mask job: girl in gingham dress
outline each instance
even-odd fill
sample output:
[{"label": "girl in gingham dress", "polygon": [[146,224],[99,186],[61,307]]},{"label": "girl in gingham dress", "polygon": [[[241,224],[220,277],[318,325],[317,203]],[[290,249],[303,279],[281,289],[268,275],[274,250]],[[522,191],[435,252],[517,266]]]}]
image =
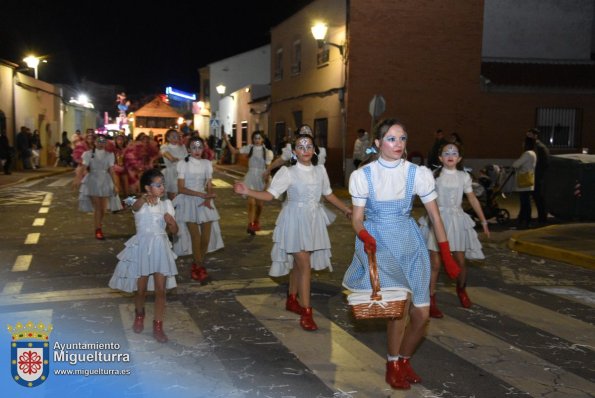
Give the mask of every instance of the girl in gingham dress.
[{"label": "girl in gingham dress", "polygon": [[316,165],[316,157],[312,136],[300,133],[293,144],[294,166],[288,167],[283,166],[275,175],[268,190],[262,192],[249,189],[244,182],[237,182],[233,188],[236,193],[253,197],[259,200],[271,201],[287,191],[287,199],[277,219],[273,237],[274,244],[271,253],[272,264],[268,275],[276,277],[289,274],[289,290],[286,305],[286,310],[300,314],[300,327],[310,332],[318,328],[312,317],[312,308],[310,304],[310,283],[311,269],[319,270],[327,268],[332,270],[330,261],[331,253],[327,226],[330,222],[320,203],[321,195],[339,209],[349,218],[352,210],[332,193],[327,173],[324,167]]},{"label": "girl in gingham dress", "polygon": [[343,286],[353,292],[372,292],[366,252],[376,253],[379,278],[381,290],[402,291],[407,299],[405,315],[400,319],[387,320],[388,351],[385,380],[394,389],[410,389],[410,383],[419,383],[422,379],[413,371],[409,360],[422,339],[429,316],[429,297],[430,263],[427,249],[417,224],[410,216],[414,194],[419,196],[431,218],[447,271],[454,279],[460,270],[452,258],[436,202],[433,176],[429,170],[406,161],[406,148],[407,134],[403,125],[397,119],[387,119],[377,124],[372,155],[351,175],[349,186],[353,207],[352,225],[357,234],[354,257],[343,279]]}]

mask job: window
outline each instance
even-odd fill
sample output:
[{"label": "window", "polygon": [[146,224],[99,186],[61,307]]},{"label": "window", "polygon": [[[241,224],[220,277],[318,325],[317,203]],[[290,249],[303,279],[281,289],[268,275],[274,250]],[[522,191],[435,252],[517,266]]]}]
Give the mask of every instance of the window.
[{"label": "window", "polygon": [[549,147],[554,148],[574,148],[578,146],[580,142],[580,125],[581,113],[579,109],[565,108],[537,108],[537,126],[540,131],[539,139]]},{"label": "window", "polygon": [[322,119],[314,119],[314,139],[315,143],[318,147],[322,147],[327,148],[328,124],[328,118]]},{"label": "window", "polygon": [[242,141],[241,145],[244,146],[248,144],[248,122],[246,121],[242,121],[241,124],[241,133]]},{"label": "window", "polygon": [[295,75],[300,74],[301,70],[301,42],[300,40],[296,40],[293,44],[292,64],[291,71],[292,75]]},{"label": "window", "polygon": [[207,101],[210,99],[210,79],[205,79],[202,85],[203,98],[206,102]]},{"label": "window", "polygon": [[280,155],[282,150],[285,136],[286,127],[286,123],[284,122],[276,122],[275,125],[275,139],[276,155]]},{"label": "window", "polygon": [[295,126],[299,126],[298,127],[303,124],[303,115],[302,111],[294,111],[293,114],[294,122]]},{"label": "window", "polygon": [[274,79],[277,80],[282,80],[283,76],[283,50],[284,49],[280,48],[276,51],[274,69]]},{"label": "window", "polygon": [[4,112],[0,110],[0,132],[7,132],[6,117]]},{"label": "window", "polygon": [[329,60],[329,47],[327,44],[323,44],[318,46],[317,55],[317,66],[323,66],[328,64]]}]

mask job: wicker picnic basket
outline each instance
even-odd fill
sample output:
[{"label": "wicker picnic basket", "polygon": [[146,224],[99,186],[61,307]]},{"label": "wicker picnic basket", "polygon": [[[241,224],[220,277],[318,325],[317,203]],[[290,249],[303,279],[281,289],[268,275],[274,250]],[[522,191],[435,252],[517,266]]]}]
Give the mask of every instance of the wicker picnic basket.
[{"label": "wicker picnic basket", "polygon": [[351,293],[348,297],[349,304],[356,319],[369,319],[386,318],[391,319],[400,318],[403,316],[407,295],[403,292],[383,292],[385,297],[381,294],[375,253],[368,253],[370,278],[372,286],[372,293],[368,297],[368,293]]}]

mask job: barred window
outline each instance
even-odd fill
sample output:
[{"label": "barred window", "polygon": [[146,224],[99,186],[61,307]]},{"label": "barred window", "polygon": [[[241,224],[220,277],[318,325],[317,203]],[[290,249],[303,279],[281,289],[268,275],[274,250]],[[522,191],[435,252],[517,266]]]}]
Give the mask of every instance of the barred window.
[{"label": "barred window", "polygon": [[578,146],[580,142],[581,110],[570,108],[537,108],[537,126],[540,131],[539,139],[549,147],[554,148],[574,148]]},{"label": "barred window", "polygon": [[301,70],[301,42],[300,40],[296,40],[293,44],[292,65],[291,69],[292,75],[295,75],[300,74]]},{"label": "barred window", "polygon": [[282,80],[283,78],[283,50],[284,49],[280,48],[276,51],[275,59],[274,72],[274,78],[277,82],[277,80]]}]

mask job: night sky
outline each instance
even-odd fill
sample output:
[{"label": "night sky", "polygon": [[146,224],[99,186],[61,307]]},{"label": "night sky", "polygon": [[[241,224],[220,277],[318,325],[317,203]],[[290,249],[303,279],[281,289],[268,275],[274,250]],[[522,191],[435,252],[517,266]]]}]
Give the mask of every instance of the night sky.
[{"label": "night sky", "polygon": [[278,24],[312,0],[279,0],[247,1],[193,0],[187,1],[157,0],[159,6],[147,6],[148,2],[131,1],[125,2],[97,1],[55,1],[17,0],[3,3],[0,27],[0,58],[23,65],[22,58],[30,52],[47,57],[48,63],[39,65],[39,79],[52,83],[66,83],[75,85],[83,79],[103,84],[121,85],[130,95],[162,92],[168,84],[185,91],[198,92],[199,87],[198,68],[208,64],[270,43],[270,28]]}]

